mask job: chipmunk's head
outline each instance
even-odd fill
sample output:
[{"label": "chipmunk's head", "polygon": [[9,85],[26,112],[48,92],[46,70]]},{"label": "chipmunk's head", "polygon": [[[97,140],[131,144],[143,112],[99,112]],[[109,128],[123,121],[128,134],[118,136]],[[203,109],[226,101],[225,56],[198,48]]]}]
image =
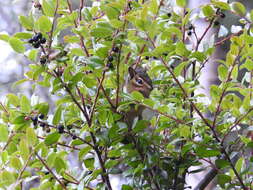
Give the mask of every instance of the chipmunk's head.
[{"label": "chipmunk's head", "polygon": [[152,81],[148,75],[145,69],[139,66],[138,65],[135,69],[131,67],[129,67],[128,71],[130,76],[128,80],[127,87],[127,92],[130,93],[134,91],[138,91],[143,94],[144,97],[147,98],[148,98],[152,90],[153,90]]}]

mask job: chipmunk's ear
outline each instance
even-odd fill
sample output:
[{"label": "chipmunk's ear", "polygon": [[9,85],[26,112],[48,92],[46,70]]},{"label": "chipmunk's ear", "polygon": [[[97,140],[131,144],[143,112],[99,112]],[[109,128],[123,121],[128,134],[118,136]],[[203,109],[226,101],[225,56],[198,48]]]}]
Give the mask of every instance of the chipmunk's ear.
[{"label": "chipmunk's ear", "polygon": [[136,74],[136,71],[131,67],[129,67],[128,70],[131,80]]}]

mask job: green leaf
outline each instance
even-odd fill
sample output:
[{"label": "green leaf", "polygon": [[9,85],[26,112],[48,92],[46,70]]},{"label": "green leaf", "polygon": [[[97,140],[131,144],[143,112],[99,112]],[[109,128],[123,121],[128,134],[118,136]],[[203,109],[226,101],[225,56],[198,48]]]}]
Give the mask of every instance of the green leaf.
[{"label": "green leaf", "polygon": [[120,162],[116,160],[108,160],[107,162],[106,160],[105,167],[105,168],[109,169],[112,168]]},{"label": "green leaf", "polygon": [[188,62],[186,60],[185,62],[181,62],[174,70],[174,74],[177,76],[181,75],[184,68],[187,66]]},{"label": "green leaf", "polygon": [[19,16],[19,21],[23,27],[29,31],[32,31],[33,29],[33,22],[30,17],[23,16]]},{"label": "green leaf", "polygon": [[133,129],[133,132],[138,133],[138,132],[142,132],[144,129],[148,127],[149,123],[148,121],[144,120],[139,120]]},{"label": "green leaf", "polygon": [[220,151],[217,150],[213,150],[207,149],[203,146],[202,148],[202,146],[198,146],[195,150],[196,154],[201,157],[212,157],[217,156],[221,154]]},{"label": "green leaf", "polygon": [[176,4],[181,7],[185,7],[187,4],[187,0],[176,0]]},{"label": "green leaf", "polygon": [[149,8],[153,14],[156,14],[158,10],[158,5],[157,0],[151,0],[150,7]]},{"label": "green leaf", "polygon": [[80,150],[78,156],[80,161],[81,160],[82,160],[84,156],[88,155],[86,154],[90,152],[88,151],[91,151],[93,149],[89,146],[87,146],[85,147]]},{"label": "green leaf", "polygon": [[95,28],[90,31],[92,32],[90,32],[93,37],[102,38],[104,38],[112,35],[112,30],[106,27],[97,27],[99,28]]},{"label": "green leaf", "polygon": [[239,172],[243,170],[244,161],[244,157],[243,159],[242,157],[238,159],[236,163],[235,168],[237,171],[237,172],[241,173]]},{"label": "green leaf", "polygon": [[225,10],[230,10],[229,4],[227,3],[216,0],[211,0],[211,3],[215,5],[215,7]]},{"label": "green leaf", "polygon": [[233,11],[234,11],[241,16],[245,16],[246,12],[246,8],[245,7],[242,3],[238,2],[233,2],[231,5]]},{"label": "green leaf", "polygon": [[179,128],[180,136],[187,138],[190,137],[191,131],[189,126],[180,126]]},{"label": "green leaf", "polygon": [[10,166],[15,169],[19,170],[23,167],[22,166],[20,159],[19,159],[15,156],[13,156],[10,160]]},{"label": "green leaf", "polygon": [[143,96],[140,92],[136,91],[133,91],[131,94],[131,95],[134,100],[141,101],[145,98]]},{"label": "green leaf", "polygon": [[17,107],[17,106],[21,105],[19,103],[19,99],[16,95],[12,94],[8,94],[7,96],[8,100],[8,104],[9,103]]},{"label": "green leaf", "polygon": [[218,167],[216,168],[223,169],[230,166],[229,162],[227,160],[221,159],[216,159],[215,161],[215,165]]},{"label": "green leaf", "polygon": [[59,106],[58,107],[55,112],[53,119],[53,124],[56,125],[58,124],[61,119],[62,115],[62,109],[63,109],[61,105]]},{"label": "green leaf", "polygon": [[8,127],[6,125],[2,124],[0,124],[0,142],[7,142],[8,138],[9,130],[8,132]]},{"label": "green leaf", "polygon": [[32,35],[31,33],[22,32],[18,32],[12,37],[15,37],[21,39],[29,39],[33,36]]},{"label": "green leaf", "polygon": [[118,19],[118,17],[120,13],[120,11],[113,7],[109,6],[104,6],[103,5],[102,10],[106,12],[105,13],[109,19]]},{"label": "green leaf", "polygon": [[227,67],[221,64],[220,66],[219,64],[218,70],[218,74],[220,75],[218,75],[220,80],[222,81],[226,80],[228,72],[228,71]]},{"label": "green leaf", "polygon": [[47,146],[51,145],[57,142],[61,136],[58,132],[54,132],[54,133],[49,134],[45,139],[44,141]]},{"label": "green leaf", "polygon": [[66,165],[62,158],[58,157],[55,158],[54,166],[58,174],[59,173],[61,172],[61,171],[66,169]]},{"label": "green leaf", "polygon": [[225,184],[228,183],[232,182],[231,181],[231,177],[227,175],[223,174],[218,174],[217,178],[219,179],[217,180],[219,185],[223,188],[225,188]]},{"label": "green leaf", "polygon": [[34,129],[29,127],[29,128],[26,129],[26,136],[28,143],[29,146],[32,146],[36,144],[37,140],[37,136],[34,130]]},{"label": "green leaf", "polygon": [[46,16],[52,17],[54,16],[55,8],[54,9],[53,1],[45,0],[43,0],[42,3],[42,7],[43,11]]},{"label": "green leaf", "polygon": [[22,112],[26,112],[26,113],[30,112],[31,108],[30,101],[27,97],[23,95],[21,98],[20,102],[21,110]]},{"label": "green leaf", "polygon": [[38,50],[37,49],[33,49],[29,51],[28,56],[29,59],[34,62],[37,60],[38,52]]},{"label": "green leaf", "polygon": [[246,59],[246,61],[244,62],[240,68],[243,69],[241,68],[245,68],[249,71],[253,70],[253,61],[250,59]]},{"label": "green leaf", "polygon": [[190,51],[186,49],[185,44],[182,42],[178,42],[176,46],[176,50],[175,50],[178,55],[181,56],[185,57],[189,56],[190,52]]},{"label": "green leaf", "polygon": [[133,189],[130,185],[126,185],[124,184],[123,183],[122,188],[121,190],[133,190]]},{"label": "green leaf", "polygon": [[26,161],[29,157],[29,153],[30,153],[28,144],[26,140],[27,139],[22,139],[20,142],[19,146],[19,150],[22,157],[23,161]]},{"label": "green leaf", "polygon": [[39,30],[42,32],[46,32],[44,33],[49,32],[50,32],[51,28],[52,28],[52,24],[49,18],[43,15],[43,16],[40,17],[37,22],[38,24]]},{"label": "green leaf", "polygon": [[19,53],[24,53],[25,51],[24,43],[20,40],[18,38],[12,37],[9,39],[9,43],[12,48],[13,48],[13,50]]},{"label": "green leaf", "polygon": [[6,42],[9,42],[10,36],[8,34],[0,33],[0,40],[2,40]]},{"label": "green leaf", "polygon": [[88,158],[84,160],[84,163],[85,167],[89,169],[89,170],[93,170],[94,168],[94,162],[95,162],[94,158]]},{"label": "green leaf", "polygon": [[207,5],[203,6],[202,10],[204,15],[207,17],[210,17],[214,15],[215,13],[213,9],[210,5]]}]

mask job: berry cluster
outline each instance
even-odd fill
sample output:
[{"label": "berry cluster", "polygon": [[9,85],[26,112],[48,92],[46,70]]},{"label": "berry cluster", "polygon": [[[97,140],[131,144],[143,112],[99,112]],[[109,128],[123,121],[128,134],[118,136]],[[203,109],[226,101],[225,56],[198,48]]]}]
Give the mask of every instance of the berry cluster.
[{"label": "berry cluster", "polygon": [[57,129],[58,133],[61,134],[65,133],[70,134],[73,140],[74,140],[78,137],[74,134],[74,131],[71,131],[73,127],[72,125],[67,125],[67,131],[63,130],[65,129],[64,125],[60,124],[56,126],[55,127],[48,124],[44,121],[40,121],[42,120],[46,117],[45,116],[44,114],[40,114],[38,115],[34,115],[30,117],[28,116],[27,115],[26,120],[32,119],[30,120],[32,121],[35,128],[37,128],[38,124],[39,124],[40,128],[41,126],[42,128],[46,133],[50,133],[51,131],[50,127]]},{"label": "berry cluster", "polygon": [[[107,58],[107,62],[108,61],[106,65],[106,67],[107,67],[112,70],[114,69],[113,63],[112,63],[114,59],[113,55],[109,55]],[[120,51],[119,47],[116,46],[112,48],[112,52],[114,53],[118,53]]]},{"label": "berry cluster", "polygon": [[192,34],[192,32],[194,28],[195,27],[191,24],[188,28],[188,31],[187,33],[190,37]]},{"label": "berry cluster", "polygon": [[32,37],[32,38],[28,40],[28,43],[33,44],[31,45],[35,48],[38,48],[42,45],[40,44],[45,44],[46,42],[46,37],[45,39],[42,35],[42,33],[38,32],[40,33],[38,33]]}]

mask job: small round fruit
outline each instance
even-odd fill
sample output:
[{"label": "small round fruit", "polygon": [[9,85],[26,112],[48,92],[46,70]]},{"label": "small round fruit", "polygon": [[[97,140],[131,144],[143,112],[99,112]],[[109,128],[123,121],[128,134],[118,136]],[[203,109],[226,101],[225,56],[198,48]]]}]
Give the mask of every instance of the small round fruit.
[{"label": "small round fruit", "polygon": [[60,125],[57,126],[58,132],[61,133],[59,134],[64,133],[64,126],[60,124]]},{"label": "small round fruit", "polygon": [[167,13],[167,15],[169,18],[173,15],[171,13]]},{"label": "small round fruit", "polygon": [[227,16],[225,14],[221,12],[220,15],[221,18],[225,18]]},{"label": "small round fruit", "polygon": [[114,67],[112,63],[113,62],[109,62],[105,65],[110,69],[113,69]]},{"label": "small round fruit", "polygon": [[42,39],[42,32],[41,34],[40,32],[36,34],[33,38],[34,41],[40,41],[38,40]]},{"label": "small round fruit", "polygon": [[50,133],[50,131],[51,131],[49,127],[46,128],[46,133]]},{"label": "small round fruit", "polygon": [[32,44],[34,42],[33,38],[32,38],[28,40],[28,43]]},{"label": "small round fruit", "polygon": [[40,123],[40,127],[44,128],[46,125],[45,123]]},{"label": "small round fruit", "polygon": [[145,59],[148,60],[149,60],[149,56],[145,56]]},{"label": "small round fruit", "polygon": [[33,116],[32,118],[31,116],[31,119],[33,123],[34,126],[36,126],[38,122],[38,117],[37,116]]},{"label": "small round fruit", "polygon": [[215,21],[214,24],[216,26],[218,26],[220,24],[219,21]]},{"label": "small round fruit", "polygon": [[43,114],[39,114],[38,118],[39,116],[39,119],[44,119],[45,115]]},{"label": "small round fruit", "polygon": [[46,38],[43,37],[40,41],[41,44],[45,44],[46,42]]},{"label": "small round fruit", "polygon": [[187,33],[190,37],[192,35],[192,31],[188,31]]},{"label": "small round fruit", "polygon": [[108,61],[111,62],[113,61],[113,56],[108,56]]},{"label": "small round fruit", "polygon": [[191,24],[188,29],[191,30],[195,27]]},{"label": "small round fruit", "polygon": [[39,41],[38,41],[34,43],[33,46],[35,48],[39,48],[41,44],[40,43]]},{"label": "small round fruit", "polygon": [[116,46],[112,48],[112,51],[116,53],[119,52],[119,47]]},{"label": "small round fruit", "polygon": [[72,135],[72,139],[74,140],[78,137],[76,135]]},{"label": "small round fruit", "polygon": [[47,60],[44,56],[43,58],[40,58],[40,62],[43,66],[47,61]]}]

